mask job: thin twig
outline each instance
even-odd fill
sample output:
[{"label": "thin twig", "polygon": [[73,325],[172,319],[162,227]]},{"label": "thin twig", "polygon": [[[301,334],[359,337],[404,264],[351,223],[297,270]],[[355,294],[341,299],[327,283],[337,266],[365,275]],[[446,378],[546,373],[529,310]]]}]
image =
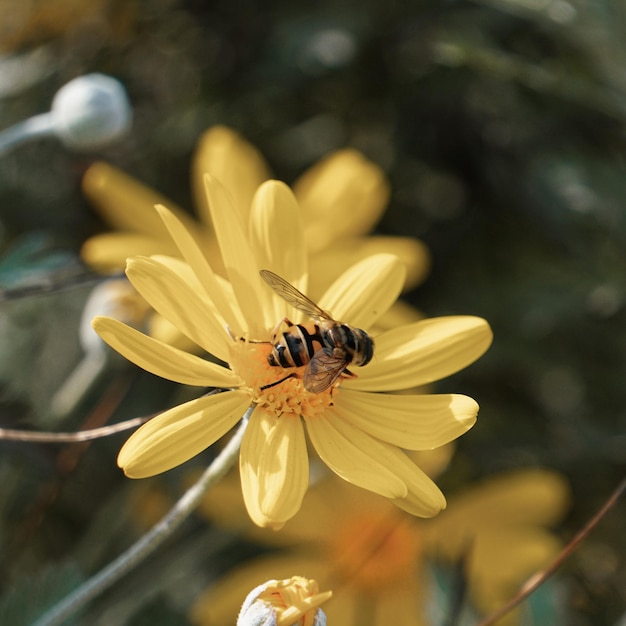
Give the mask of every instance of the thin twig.
[{"label": "thin twig", "polygon": [[38,281],[32,284],[0,289],[0,302],[4,302],[29,298],[44,296],[69,290],[93,283],[100,282],[111,279],[118,279],[126,277],[124,273],[117,273],[104,275],[99,273],[86,270],[66,276],[41,276]]},{"label": "thin twig", "polygon": [[39,443],[70,443],[87,441],[107,436],[139,426],[151,419],[153,415],[130,419],[119,423],[97,428],[74,432],[38,432],[22,430],[0,428],[0,440],[6,440],[32,442]]},{"label": "thin twig", "polygon": [[57,626],[117,581],[158,548],[172,534],[197,506],[209,488],[225,475],[236,461],[243,436],[253,407],[250,407],[246,412],[235,434],[198,480],[180,499],[167,515],[125,552],[98,573],[84,583],[37,620],[32,626]]},{"label": "thin twig", "polygon": [[550,566],[529,578],[516,595],[502,607],[482,621],[476,626],[490,626],[529,596],[542,584],[559,569],[562,564],[573,552],[576,548],[598,524],[616,503],[626,490],[626,479],[625,477],[616,489],[599,510],[559,554]]}]

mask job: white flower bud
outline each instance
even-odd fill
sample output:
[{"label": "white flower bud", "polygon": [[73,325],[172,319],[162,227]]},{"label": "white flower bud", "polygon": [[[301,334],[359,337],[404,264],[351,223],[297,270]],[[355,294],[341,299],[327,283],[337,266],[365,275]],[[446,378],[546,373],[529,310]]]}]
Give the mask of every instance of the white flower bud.
[{"label": "white flower bud", "polygon": [[79,77],[65,84],[56,94],[53,100],[50,114],[52,121],[52,131],[68,147],[78,150],[90,150],[100,148],[118,140],[127,133],[131,125],[132,111],[125,89],[119,81],[102,74],[94,73]]},{"label": "white flower bud", "polygon": [[94,288],[87,299],[80,321],[79,332],[80,343],[84,351],[83,357],[53,396],[50,403],[50,412],[52,417],[61,417],[66,416],[75,409],[102,374],[109,363],[109,358],[114,355],[90,325],[92,320],[96,315],[108,315],[137,328],[142,326],[150,308],[146,301],[138,294],[126,278],[114,278],[101,283]]},{"label": "white flower bud", "polygon": [[319,606],[331,597],[332,591],[320,593],[316,581],[295,576],[290,579],[280,581],[272,580],[266,582],[252,590],[248,595],[242,606],[237,622],[237,626],[327,626],[326,615]]}]

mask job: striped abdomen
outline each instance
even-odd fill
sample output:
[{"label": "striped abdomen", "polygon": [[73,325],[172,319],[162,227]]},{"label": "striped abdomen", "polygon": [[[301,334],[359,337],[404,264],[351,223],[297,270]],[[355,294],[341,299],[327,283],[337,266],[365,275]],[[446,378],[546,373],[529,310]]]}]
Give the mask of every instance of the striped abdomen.
[{"label": "striped abdomen", "polygon": [[273,348],[268,358],[269,365],[280,366],[284,368],[299,367],[308,364],[316,352],[323,348],[327,348],[336,354],[340,354],[345,363],[346,368],[350,363],[360,367],[368,363],[373,355],[373,342],[366,332],[348,325],[329,321],[317,323],[310,322],[302,324],[289,324],[287,329],[283,332],[274,334],[271,341]]}]

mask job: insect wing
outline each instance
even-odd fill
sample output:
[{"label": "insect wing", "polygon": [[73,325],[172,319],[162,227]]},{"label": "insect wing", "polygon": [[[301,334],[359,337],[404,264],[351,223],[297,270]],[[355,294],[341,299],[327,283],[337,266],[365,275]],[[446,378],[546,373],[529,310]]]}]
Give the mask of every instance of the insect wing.
[{"label": "insect wing", "polygon": [[322,348],[315,353],[309,363],[305,371],[303,383],[306,390],[312,393],[321,393],[333,385],[346,368],[348,364],[345,357],[338,357],[334,355],[332,350],[328,348]]},{"label": "insect wing", "polygon": [[309,317],[316,319],[324,319],[333,321],[329,314],[327,313],[311,300],[287,281],[276,274],[268,270],[261,270],[260,275],[274,290],[281,297],[292,306],[305,314]]}]

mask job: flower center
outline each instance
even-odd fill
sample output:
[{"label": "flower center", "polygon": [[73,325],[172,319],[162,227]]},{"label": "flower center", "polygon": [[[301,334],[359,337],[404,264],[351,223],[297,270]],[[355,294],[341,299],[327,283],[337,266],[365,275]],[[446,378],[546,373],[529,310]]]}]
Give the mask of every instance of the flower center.
[{"label": "flower center", "polygon": [[372,510],[366,513],[361,512],[358,517],[349,518],[341,527],[333,531],[329,562],[334,563],[338,580],[357,587],[363,592],[370,593],[375,592],[380,593],[382,589],[404,583],[407,579],[414,578],[421,552],[421,543],[417,528],[408,516],[383,506],[383,510]]},{"label": "flower center", "polygon": [[277,417],[289,414],[311,418],[323,413],[332,405],[338,392],[338,388],[331,388],[319,393],[310,393],[303,386],[302,379],[306,366],[290,368],[269,365],[268,358],[273,346],[269,343],[252,343],[242,339],[236,339],[231,349],[230,364],[233,370],[244,382],[249,389],[255,403]]}]

